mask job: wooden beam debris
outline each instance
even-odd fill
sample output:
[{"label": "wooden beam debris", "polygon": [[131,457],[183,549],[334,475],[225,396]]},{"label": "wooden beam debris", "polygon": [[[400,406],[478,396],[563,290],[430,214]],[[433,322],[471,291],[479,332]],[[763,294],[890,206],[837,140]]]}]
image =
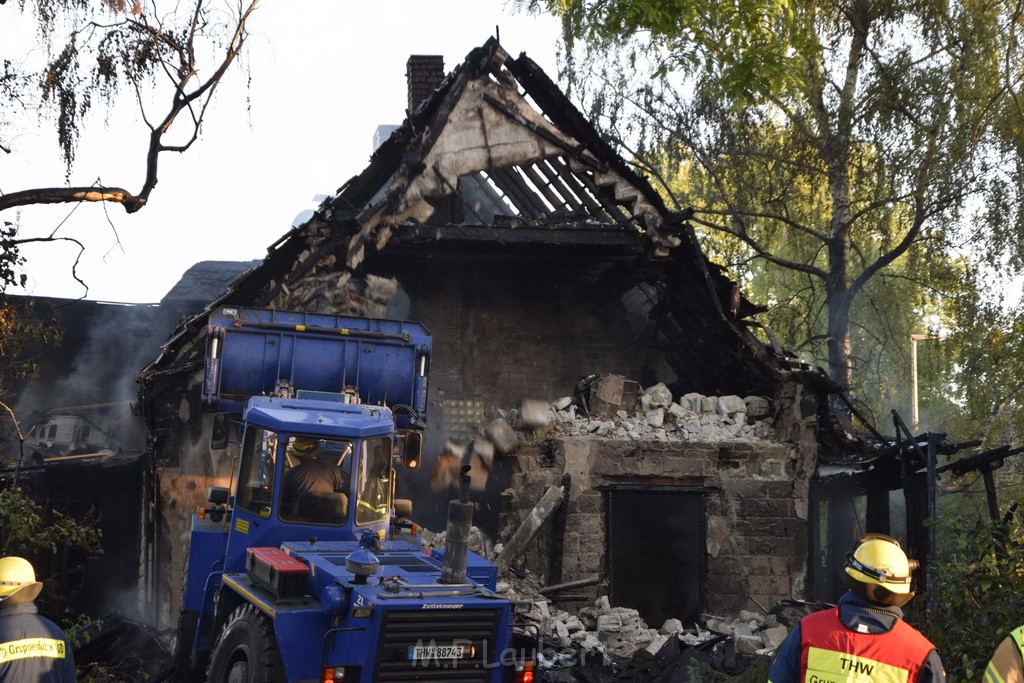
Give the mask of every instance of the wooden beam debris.
[{"label": "wooden beam debris", "polygon": [[508,566],[512,558],[517,557],[534,537],[541,527],[551,516],[561,503],[565,495],[561,486],[550,486],[533,509],[507,542],[495,561],[498,566],[499,573],[504,571]]}]

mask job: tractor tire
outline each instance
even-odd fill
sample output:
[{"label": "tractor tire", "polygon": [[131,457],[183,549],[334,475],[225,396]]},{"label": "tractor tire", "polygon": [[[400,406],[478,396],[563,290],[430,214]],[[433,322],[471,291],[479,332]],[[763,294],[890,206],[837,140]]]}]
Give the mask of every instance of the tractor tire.
[{"label": "tractor tire", "polygon": [[272,625],[266,617],[250,604],[244,604],[233,611],[225,623],[213,649],[207,676],[208,683],[285,683],[285,677]]},{"label": "tractor tire", "polygon": [[[186,549],[182,573],[179,616],[176,634],[174,653],[175,679],[176,683],[203,683],[209,659],[209,651],[195,653],[196,662],[193,666],[193,647],[199,622],[201,617],[200,612],[190,612],[185,610],[185,598],[187,590],[190,550]],[[206,631],[211,628],[207,622]]]},{"label": "tractor tire", "polygon": [[187,613],[183,611],[179,616],[174,653],[174,659],[176,675],[175,680],[179,683],[202,683],[206,666],[193,667],[191,662],[192,658],[192,649],[199,617],[198,613]]}]

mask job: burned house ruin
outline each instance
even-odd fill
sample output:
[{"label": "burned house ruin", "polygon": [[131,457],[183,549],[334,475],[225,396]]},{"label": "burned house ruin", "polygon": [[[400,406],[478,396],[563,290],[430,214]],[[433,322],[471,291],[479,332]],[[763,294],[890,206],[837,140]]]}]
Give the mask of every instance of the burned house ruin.
[{"label": "burned house ruin", "polygon": [[[571,395],[587,377],[611,409],[586,415],[562,402],[551,408],[551,427],[534,429],[506,453],[494,457],[486,486],[477,493],[477,523],[498,542],[507,542],[552,488],[562,491],[558,509],[511,563],[516,571],[528,570],[549,583],[580,583],[588,600],[600,590],[656,620],[671,616],[693,620],[703,611],[732,613],[830,589],[832,549],[824,546],[812,486],[822,452],[860,448],[830,416],[829,395],[838,390],[825,377],[762,341],[752,331],[755,307],[701,250],[685,211],[670,210],[646,179],[612,149],[528,56],[512,57],[492,38],[446,75],[439,57],[415,57],[409,61],[410,106],[405,121],[376,149],[365,169],[320,205],[313,217],[272,244],[264,261],[240,277],[210,307],[233,305],[417,320],[433,333],[426,454],[437,454],[448,441],[467,444],[497,415],[527,398],[555,402]],[[231,459],[209,449],[211,421],[198,400],[203,370],[205,313],[178,326],[158,357],[141,374],[141,404],[157,466],[152,615],[167,624],[174,619],[191,514],[210,485],[228,485]],[[400,473],[399,496],[414,499],[420,522],[439,530],[448,493],[431,489],[428,468]],[[644,390],[661,385],[669,395],[653,405],[649,431],[624,428]],[[757,419],[766,429],[742,432]]]}]

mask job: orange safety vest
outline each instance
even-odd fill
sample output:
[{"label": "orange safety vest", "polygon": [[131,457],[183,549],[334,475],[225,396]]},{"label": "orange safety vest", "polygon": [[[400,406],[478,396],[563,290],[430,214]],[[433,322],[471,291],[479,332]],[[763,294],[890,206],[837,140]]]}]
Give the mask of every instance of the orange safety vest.
[{"label": "orange safety vest", "polygon": [[923,635],[901,619],[897,619],[892,629],[884,633],[860,633],[844,626],[840,620],[838,607],[808,615],[801,622],[801,682],[806,683],[837,681],[883,683],[912,683],[916,681],[926,659],[934,647]]}]

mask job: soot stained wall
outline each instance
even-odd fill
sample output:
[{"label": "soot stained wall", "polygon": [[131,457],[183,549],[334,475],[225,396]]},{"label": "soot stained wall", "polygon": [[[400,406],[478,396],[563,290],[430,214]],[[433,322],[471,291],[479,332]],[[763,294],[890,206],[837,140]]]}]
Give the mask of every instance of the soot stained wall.
[{"label": "soot stained wall", "polygon": [[[400,495],[414,499],[417,522],[436,530],[445,529],[444,517],[449,493],[431,490],[428,478],[432,457],[440,451],[448,437],[464,442],[494,417],[496,411],[513,409],[524,399],[554,400],[571,394],[580,379],[594,373],[614,373],[656,382],[676,379],[657,348],[647,341],[637,340],[625,318],[616,294],[586,277],[560,269],[540,270],[505,265],[483,269],[453,268],[399,276],[400,289],[409,301],[407,318],[422,322],[432,334],[433,346],[428,396],[427,465],[422,471],[400,473]],[[473,521],[493,538],[498,534],[499,494],[509,485],[510,469],[501,465],[493,471],[486,490],[477,497],[479,507]]]},{"label": "soot stained wall", "polygon": [[[703,442],[671,441],[631,441],[592,437],[572,437],[522,442],[513,457],[511,485],[502,495],[501,540],[508,540],[550,486],[561,486],[563,474],[571,475],[564,530],[555,528],[551,519],[520,555],[522,566],[547,583],[554,536],[562,538],[562,574],[556,582],[579,581],[597,576],[606,582],[610,579],[607,552],[607,495],[616,487],[641,487],[651,491],[696,490],[703,498],[704,527],[702,537],[703,569],[691,579],[701,585],[702,609],[715,614],[736,614],[739,610],[770,606],[784,598],[806,596],[806,559],[808,555],[807,487],[816,453],[813,418],[800,418],[796,409],[802,393],[799,387],[788,386],[776,400],[775,422],[778,440]],[[594,597],[608,593],[607,583],[586,590]],[[651,591],[672,589],[652,581]],[[656,544],[649,552],[659,552]]]}]

